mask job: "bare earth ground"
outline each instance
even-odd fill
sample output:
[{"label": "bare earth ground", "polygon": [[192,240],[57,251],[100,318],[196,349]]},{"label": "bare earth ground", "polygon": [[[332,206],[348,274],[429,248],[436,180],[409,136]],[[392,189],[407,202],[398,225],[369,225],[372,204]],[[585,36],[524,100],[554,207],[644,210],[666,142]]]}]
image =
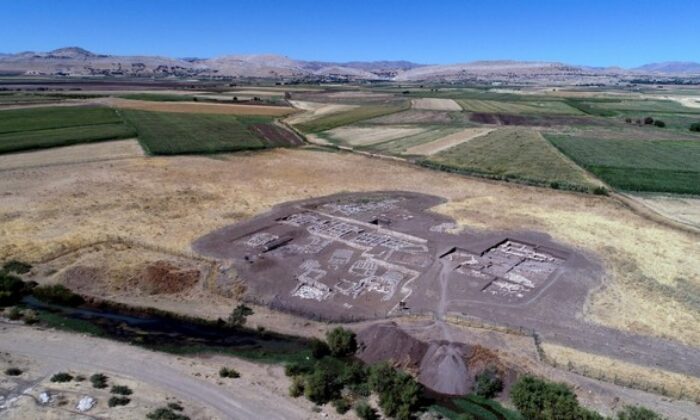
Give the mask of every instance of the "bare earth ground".
[{"label": "bare earth ground", "polygon": [[17,169],[76,163],[135,158],[139,158],[145,155],[140,145],[136,139],[131,139],[69,146],[31,152],[0,155],[0,171]]},{"label": "bare earth ground", "polygon": [[[210,157],[145,158],[4,171],[0,184],[0,237],[0,259],[17,258],[37,263],[111,237],[177,254],[189,254],[191,241],[213,230],[263,212],[274,204],[346,191],[397,190],[424,192],[449,199],[435,210],[455,218],[462,225],[474,229],[550,232],[553,239],[599,259],[606,273],[602,287],[591,295],[578,317],[587,321],[640,334],[671,338],[690,345],[700,342],[698,307],[688,298],[698,286],[700,244],[696,235],[671,229],[638,216],[613,199],[482,181],[349,154],[292,150],[275,150],[252,154]],[[159,297],[129,297],[124,300],[147,302],[159,307],[211,315],[218,310],[224,317],[231,307],[230,299],[212,299],[205,309],[200,300],[188,302],[188,296],[175,295]],[[319,334],[320,325],[257,308],[251,323],[311,334]]]},{"label": "bare earth ground", "polygon": [[[10,365],[27,370],[19,377],[0,377],[0,395],[7,395],[8,399],[0,401],[0,417],[12,419],[41,418],[67,418],[144,418],[147,413],[170,402],[181,401],[187,415],[194,419],[235,418],[240,419],[259,419],[262,412],[267,418],[284,419],[339,418],[332,407],[326,405],[319,414],[311,411],[313,404],[303,398],[294,399],[287,396],[290,383],[281,366],[270,366],[265,368],[260,365],[225,356],[177,357],[107,340],[54,331],[47,331],[23,326],[1,323],[0,329],[0,356],[0,366],[3,370]],[[105,373],[110,379],[110,384],[123,384],[133,389],[132,402],[126,407],[108,408],[109,389],[95,390],[88,381],[57,384],[47,380],[60,370],[87,377],[94,373]],[[57,396],[62,395],[68,403],[63,406],[52,403],[47,407],[36,404],[32,398],[46,390]],[[75,408],[77,401],[85,395],[95,398],[98,403],[84,416],[79,416]],[[217,372],[223,365],[240,371],[241,377],[236,379],[220,379]]]},{"label": "bare earth ground", "polygon": [[477,137],[487,134],[494,130],[490,128],[468,128],[457,133],[446,136],[431,142],[412,147],[406,150],[407,155],[408,154],[426,155],[427,156],[435,154],[448,149],[452,147],[470,140]]},{"label": "bare earth ground", "polygon": [[665,194],[628,194],[627,197],[640,202],[651,209],[668,218],[693,227],[700,229],[700,197]]},{"label": "bare earth ground", "polygon": [[217,104],[194,102],[164,102],[133,100],[117,98],[101,98],[92,100],[92,102],[101,103],[118,108],[133,109],[149,111],[166,112],[201,113],[233,115],[261,115],[280,116],[292,113],[294,109],[290,107],[278,106],[254,105],[232,104]]},{"label": "bare earth ground", "polygon": [[458,103],[451,99],[427,98],[421,98],[417,99],[413,99],[411,102],[411,107],[414,109],[428,110],[443,111],[462,111],[461,107]]}]

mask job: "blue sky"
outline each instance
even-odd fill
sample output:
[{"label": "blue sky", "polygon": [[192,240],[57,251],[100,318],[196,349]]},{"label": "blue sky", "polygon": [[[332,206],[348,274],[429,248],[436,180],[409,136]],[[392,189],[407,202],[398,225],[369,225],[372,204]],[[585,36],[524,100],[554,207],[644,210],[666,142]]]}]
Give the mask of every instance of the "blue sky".
[{"label": "blue sky", "polygon": [[295,58],[334,61],[403,59],[424,63],[448,63],[487,59],[543,60],[575,64],[635,66],[654,61],[700,61],[700,1],[563,0],[421,1],[292,1],[242,0],[238,1],[182,0],[0,0],[0,52],[45,51],[65,46],[80,46],[99,53],[162,55],[180,57],[209,57],[228,54],[275,53]]}]

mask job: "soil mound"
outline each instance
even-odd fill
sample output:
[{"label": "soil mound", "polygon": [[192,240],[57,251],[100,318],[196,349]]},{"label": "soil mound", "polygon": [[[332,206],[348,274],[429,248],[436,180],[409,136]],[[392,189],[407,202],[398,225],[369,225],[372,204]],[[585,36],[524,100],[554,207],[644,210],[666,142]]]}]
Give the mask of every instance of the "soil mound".
[{"label": "soil mound", "polygon": [[140,276],[137,277],[134,286],[149,294],[162,294],[179,293],[192,287],[196,284],[200,277],[200,271],[197,269],[178,267],[167,261],[160,260],[145,266]]},{"label": "soil mound", "polygon": [[469,346],[462,344],[441,341],[439,342],[431,342],[429,347],[422,361],[420,367],[419,381],[429,388],[439,393],[451,395],[465,395],[473,388],[474,380],[474,374],[468,370],[466,359],[471,350]]},{"label": "soil mound", "polygon": [[359,346],[359,350],[357,356],[366,363],[373,364],[385,361],[389,361],[393,365],[412,372],[418,372],[419,368],[428,348],[428,344],[413,337],[402,330],[394,323],[377,324],[373,325],[359,332],[357,336]]}]

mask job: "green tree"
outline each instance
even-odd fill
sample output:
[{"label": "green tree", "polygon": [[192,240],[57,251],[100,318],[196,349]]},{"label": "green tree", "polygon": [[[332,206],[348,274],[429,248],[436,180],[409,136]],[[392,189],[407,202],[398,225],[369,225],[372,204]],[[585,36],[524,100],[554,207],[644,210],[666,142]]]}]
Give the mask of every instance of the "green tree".
[{"label": "green tree", "polygon": [[658,119],[654,121],[654,125],[660,128],[664,128],[666,125],[665,121],[659,120]]},{"label": "green tree", "polygon": [[228,323],[232,326],[237,327],[243,326],[247,321],[247,317],[254,313],[252,309],[244,304],[238,304],[234,309],[230,315],[228,319]]},{"label": "green tree", "polygon": [[503,388],[503,382],[494,369],[486,369],[486,370],[475,376],[475,384],[474,393],[479,396],[490,399],[494,397],[497,393],[501,392]]},{"label": "green tree", "polygon": [[336,357],[345,357],[354,354],[357,349],[357,345],[355,333],[341,327],[337,327],[326,334],[326,340],[332,355]]},{"label": "green tree", "polygon": [[13,275],[4,272],[0,272],[0,307],[9,306],[13,305],[19,302],[26,292],[26,285],[21,279]]},{"label": "green tree", "polygon": [[511,399],[515,406],[525,418],[533,420],[566,420],[570,419],[587,420],[602,420],[603,417],[580,406],[574,393],[566,385],[558,383],[551,383],[529,375],[525,375],[518,380],[511,390]]},{"label": "green tree", "polygon": [[310,374],[306,376],[304,387],[304,395],[311,401],[317,404],[321,405],[341,397],[342,383],[339,383],[338,378],[334,373],[321,368],[317,368]]},{"label": "green tree", "polygon": [[366,402],[362,401],[355,406],[355,412],[360,419],[365,420],[376,420],[379,418],[375,409]]},{"label": "green tree", "polygon": [[381,363],[370,368],[369,380],[370,388],[379,395],[379,405],[386,416],[390,417],[394,417],[400,420],[409,419],[419,406],[422,389],[421,385],[416,382],[414,378],[407,374],[396,370],[387,363]]},{"label": "green tree", "polygon": [[700,123],[694,123],[690,125],[689,130],[695,132],[700,132]]},{"label": "green tree", "polygon": [[320,359],[330,354],[331,352],[329,347],[327,343],[322,340],[315,338],[313,338],[310,343],[311,350],[312,356],[316,359]]}]

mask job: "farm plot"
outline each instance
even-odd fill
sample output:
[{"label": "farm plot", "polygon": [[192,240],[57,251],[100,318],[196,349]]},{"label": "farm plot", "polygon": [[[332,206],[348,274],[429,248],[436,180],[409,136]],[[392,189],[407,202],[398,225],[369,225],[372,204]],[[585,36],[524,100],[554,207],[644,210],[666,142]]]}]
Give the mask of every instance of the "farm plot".
[{"label": "farm plot", "polygon": [[309,133],[314,133],[329,130],[338,127],[355,123],[365,120],[406,110],[410,105],[408,101],[401,101],[403,102],[388,104],[363,106],[344,111],[321,116],[321,117],[313,119],[309,121],[298,123],[293,123],[299,130]]},{"label": "farm plot", "polygon": [[413,135],[375,144],[368,148],[378,153],[398,155],[406,154],[408,149],[419,146],[456,133],[463,129],[459,127],[441,126],[423,126],[425,131]]},{"label": "farm plot", "polygon": [[449,124],[458,123],[454,115],[459,114],[454,112],[424,110],[410,109],[405,111],[400,112],[375,118],[364,121],[368,124]]},{"label": "farm plot", "polygon": [[643,99],[625,99],[621,100],[605,99],[597,100],[585,100],[576,102],[578,108],[584,110],[588,113],[595,115],[608,116],[619,115],[624,112],[671,113],[700,113],[700,109],[685,106],[677,101],[669,100]]},{"label": "farm plot", "polygon": [[483,175],[500,179],[518,179],[528,183],[579,190],[594,189],[599,183],[586,174],[583,170],[570,161],[549,144],[538,131],[508,128],[497,130],[471,140],[429,157],[423,162],[427,165],[451,171]]},{"label": "farm plot", "polygon": [[622,140],[587,138],[559,135],[547,135],[548,140],[573,160],[616,188],[632,191],[667,192],[689,194],[700,194],[700,141],[694,140]]},{"label": "farm plot", "polygon": [[226,115],[240,115],[283,116],[291,113],[295,110],[291,107],[281,106],[253,105],[237,104],[223,104],[192,102],[145,101],[116,98],[111,98],[106,102],[117,108],[160,112],[189,113],[219,114]]},{"label": "farm plot", "polygon": [[535,100],[523,101],[504,101],[490,100],[468,99],[458,99],[457,101],[465,111],[473,112],[494,113],[519,114],[563,114],[574,115],[581,114],[581,111],[569,105],[563,101],[552,100],[546,101]]},{"label": "farm plot", "polygon": [[116,111],[108,108],[92,107],[42,107],[34,108],[0,111],[0,153],[10,152],[66,145],[86,142],[127,138],[136,136],[134,130],[125,123]]},{"label": "farm plot", "polygon": [[322,133],[325,137],[333,142],[354,146],[367,146],[396,139],[415,135],[426,131],[426,128],[412,127],[386,127],[382,126],[376,127],[362,127],[351,126],[347,127],[339,127]]},{"label": "farm plot", "polygon": [[406,150],[406,154],[423,155],[433,155],[473,139],[487,134],[494,130],[489,128],[468,128],[430,142],[411,147]]},{"label": "farm plot", "polygon": [[316,102],[302,101],[289,101],[293,106],[304,111],[287,117],[286,122],[293,125],[303,124],[324,116],[351,110],[358,107],[357,105],[337,104],[329,104]]},{"label": "farm plot", "polygon": [[256,135],[248,127],[254,124],[263,124],[271,122],[268,117],[250,117],[226,115],[167,113],[129,110],[123,113],[128,122],[137,128],[140,140],[146,151],[152,154],[172,155],[179,154],[230,152],[235,151],[266,148],[266,142]]},{"label": "farm plot", "polygon": [[458,103],[451,99],[433,98],[419,98],[411,100],[413,109],[423,110],[442,111],[462,111],[462,109]]}]

